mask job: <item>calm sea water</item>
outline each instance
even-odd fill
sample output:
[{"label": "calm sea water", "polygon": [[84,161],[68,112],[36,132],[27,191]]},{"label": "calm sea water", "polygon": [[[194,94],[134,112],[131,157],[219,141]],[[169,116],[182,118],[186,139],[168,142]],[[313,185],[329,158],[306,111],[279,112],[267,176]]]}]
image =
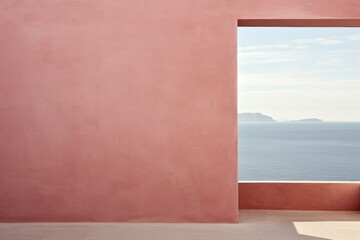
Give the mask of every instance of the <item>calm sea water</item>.
[{"label": "calm sea water", "polygon": [[360,181],[360,123],[239,123],[238,132],[238,141],[239,181]]}]

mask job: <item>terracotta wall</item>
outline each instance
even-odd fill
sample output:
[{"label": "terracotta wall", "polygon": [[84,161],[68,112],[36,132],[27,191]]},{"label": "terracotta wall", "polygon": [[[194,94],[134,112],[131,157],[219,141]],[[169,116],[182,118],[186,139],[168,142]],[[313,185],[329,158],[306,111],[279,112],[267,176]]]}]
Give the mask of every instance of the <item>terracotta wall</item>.
[{"label": "terracotta wall", "polygon": [[356,0],[196,0],[159,0],[155,1],[125,0],[121,1],[111,0],[35,0],[1,0],[0,6],[0,221],[96,221],[237,222],[238,212],[237,190],[236,55],[236,27],[238,18],[339,18],[360,17],[360,3]]},{"label": "terracotta wall", "polygon": [[348,183],[321,183],[275,183],[267,182],[251,183],[239,182],[239,209],[268,210],[316,210],[339,211],[360,211],[360,182]]}]

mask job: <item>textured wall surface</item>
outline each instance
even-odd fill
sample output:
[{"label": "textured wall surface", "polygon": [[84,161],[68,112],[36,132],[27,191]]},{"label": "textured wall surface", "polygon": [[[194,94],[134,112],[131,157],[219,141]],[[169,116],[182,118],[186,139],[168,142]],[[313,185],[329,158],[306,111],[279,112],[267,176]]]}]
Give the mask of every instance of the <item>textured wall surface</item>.
[{"label": "textured wall surface", "polygon": [[339,18],[360,17],[360,5],[358,0],[237,0],[171,0],[144,1],[136,0],[86,0],[1,0],[0,6],[0,221],[93,221],[236,222],[238,218],[236,90],[236,27],[238,18]]},{"label": "textured wall surface", "polygon": [[239,185],[239,209],[250,209],[261,210],[265,209],[276,210],[314,210],[337,211],[360,211],[360,182],[348,183],[327,183],[323,182],[319,183],[257,183],[249,183],[241,182]]}]

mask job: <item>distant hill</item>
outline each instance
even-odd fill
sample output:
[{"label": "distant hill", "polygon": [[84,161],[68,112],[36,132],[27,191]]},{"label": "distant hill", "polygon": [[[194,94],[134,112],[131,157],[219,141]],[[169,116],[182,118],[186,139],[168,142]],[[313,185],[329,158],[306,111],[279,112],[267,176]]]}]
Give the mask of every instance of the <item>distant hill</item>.
[{"label": "distant hill", "polygon": [[241,122],[276,122],[272,117],[264,115],[265,114],[259,113],[239,113],[238,116],[238,121]]},{"label": "distant hill", "polygon": [[310,118],[308,119],[303,119],[299,120],[289,121],[287,122],[310,122],[308,123],[315,122],[323,122],[323,120],[315,118]]},{"label": "distant hill", "polygon": [[[272,117],[265,115],[261,113],[239,113],[238,116],[238,122],[277,122]],[[286,121],[283,122],[295,123],[297,122],[308,123],[316,123],[323,122],[323,120],[315,118],[309,118],[305,119],[296,120]]]}]

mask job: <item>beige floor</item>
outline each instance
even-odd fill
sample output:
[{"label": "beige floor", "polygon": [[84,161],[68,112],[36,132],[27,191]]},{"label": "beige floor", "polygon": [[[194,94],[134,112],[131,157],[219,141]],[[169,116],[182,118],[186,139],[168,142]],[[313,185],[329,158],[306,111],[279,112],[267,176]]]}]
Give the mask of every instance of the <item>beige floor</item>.
[{"label": "beige floor", "polygon": [[132,240],[136,239],[163,240],[182,240],[186,239],[197,240],[231,240],[235,239],[254,240],[319,240],[323,239],[338,240],[360,240],[360,212],[331,212],[297,211],[240,211],[240,224],[171,224],[149,223],[4,223],[0,224],[0,240],[7,240],[91,240]]}]

